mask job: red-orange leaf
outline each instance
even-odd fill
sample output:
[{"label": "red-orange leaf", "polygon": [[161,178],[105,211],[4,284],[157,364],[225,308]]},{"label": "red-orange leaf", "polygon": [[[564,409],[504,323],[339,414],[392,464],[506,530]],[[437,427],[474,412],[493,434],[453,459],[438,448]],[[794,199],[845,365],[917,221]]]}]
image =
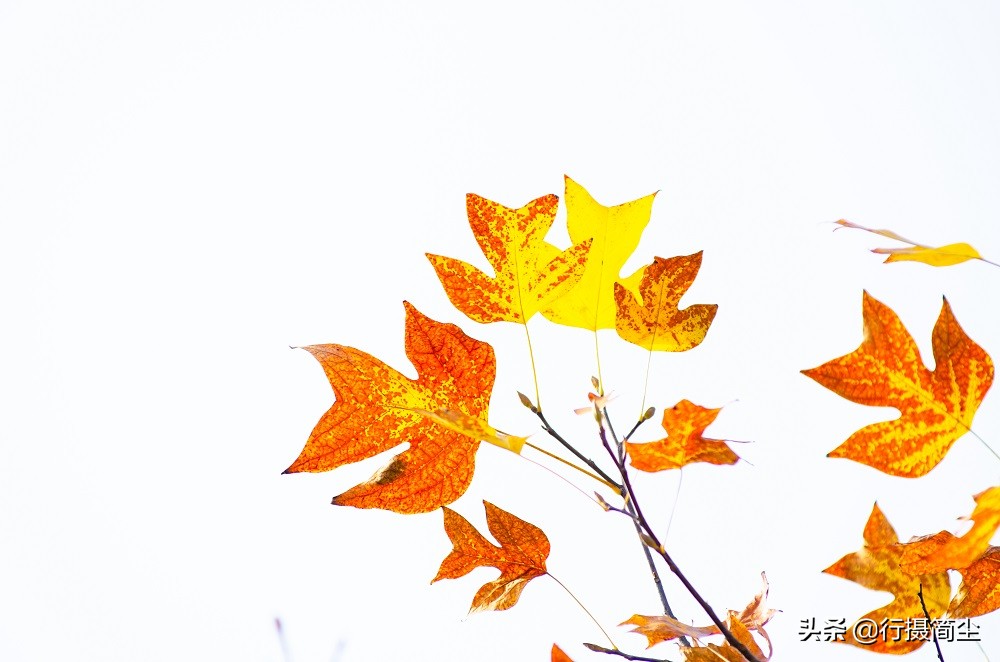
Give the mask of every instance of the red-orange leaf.
[{"label": "red-orange leaf", "polygon": [[952,618],[969,618],[979,616],[1000,609],[1000,547],[990,546],[981,557],[960,571],[963,578],[948,610],[949,614]]},{"label": "red-orange leaf", "polygon": [[518,209],[509,208],[474,194],[467,197],[467,211],[470,224],[477,241],[496,274],[493,278],[466,262],[452,258],[427,254],[449,298],[458,309],[475,321],[483,323],[506,321],[525,323],[537,312],[546,307],[577,284],[583,275],[591,240],[587,239],[564,251],[551,252],[551,246],[543,240],[554,220],[559,198],[551,194],[537,199]]},{"label": "red-orange leaf", "polygon": [[899,634],[885,625],[925,617],[918,595],[921,586],[929,618],[938,618],[945,612],[950,596],[950,584],[947,572],[919,575],[908,575],[899,568],[903,547],[899,545],[896,533],[876,504],[864,529],[864,546],[857,552],[846,555],[823,572],[847,579],[873,590],[891,592],[894,596],[893,601],[885,606],[870,612],[861,618],[883,624],[874,642],[860,642],[856,639],[853,626],[849,628],[844,642],[869,650],[882,653],[903,654],[918,648],[925,642],[921,639],[910,640],[905,631]]},{"label": "red-orange leaf", "polygon": [[554,643],[551,650],[551,662],[573,662],[571,658],[560,648]]},{"label": "red-orange leaf", "polygon": [[368,481],[334,498],[333,504],[367,508],[381,508],[403,513],[427,512],[452,502],[465,492],[472,478],[478,441],[440,425],[413,410],[455,410],[479,419],[485,419],[495,376],[495,358],[491,345],[468,336],[456,326],[431,320],[406,302],[405,349],[419,376],[413,381],[365,352],[340,345],[320,345],[305,347],[321,364],[333,388],[336,401],[316,425],[300,455],[284,473],[325,471],[365,459],[404,443],[411,445]]},{"label": "red-orange leaf", "polygon": [[500,569],[500,577],[483,585],[475,595],[470,611],[510,609],[516,603],[523,589],[529,581],[546,573],[545,563],[550,550],[549,541],[541,529],[485,501],[487,523],[490,532],[501,546],[494,545],[481,535],[465,518],[448,508],[443,508],[445,530],[454,547],[442,563],[432,583],[445,578],[460,578],[477,567],[490,566]]},{"label": "red-orange leaf", "polygon": [[856,432],[828,456],[852,459],[892,475],[911,477],[921,477],[938,464],[956,440],[970,429],[975,412],[993,382],[994,368],[991,358],[966,335],[955,319],[946,299],[932,334],[935,368],[932,373],[922,362],[916,344],[892,310],[865,292],[863,301],[864,339],[858,350],[803,373],[829,389],[858,404],[895,407],[902,413],[898,419],[869,425]]},{"label": "red-orange leaf", "polygon": [[736,463],[740,458],[722,441],[703,437],[705,430],[715,419],[721,409],[709,409],[701,407],[683,399],[673,407],[664,411],[662,425],[668,434],[666,438],[647,443],[626,442],[626,448],[632,464],[637,469],[650,472],[679,468],[691,463],[700,462],[723,465]]},{"label": "red-orange leaf", "polygon": [[679,309],[680,300],[691,286],[701,266],[702,251],[692,255],[667,258],[655,257],[654,262],[643,269],[639,289],[641,300],[619,282],[614,282],[614,295],[616,306],[616,330],[623,339],[651,351],[681,352],[691,349],[703,341],[717,311],[717,304],[697,304]]}]

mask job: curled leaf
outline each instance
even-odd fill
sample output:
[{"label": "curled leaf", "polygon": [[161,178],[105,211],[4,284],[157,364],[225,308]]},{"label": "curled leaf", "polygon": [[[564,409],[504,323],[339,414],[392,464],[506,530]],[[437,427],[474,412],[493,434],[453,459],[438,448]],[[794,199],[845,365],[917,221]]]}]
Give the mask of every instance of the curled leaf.
[{"label": "curled leaf", "polygon": [[907,239],[889,230],[881,229],[871,229],[842,219],[835,222],[840,226],[848,228],[858,229],[909,244],[909,247],[889,248],[875,248],[870,252],[886,255],[885,263],[904,261],[915,261],[938,267],[955,265],[973,259],[978,259],[991,264],[997,265],[981,256],[977,250],[967,243],[955,243],[937,247],[933,247],[917,243]]},{"label": "curled leaf", "polygon": [[410,410],[433,421],[446,428],[477,441],[484,441],[519,454],[528,438],[508,434],[497,430],[480,418],[471,416],[455,409],[442,408],[432,411],[416,408]]},{"label": "curled leaf", "polygon": [[983,556],[989,547],[989,542],[1000,526],[1000,486],[989,489],[975,496],[976,506],[970,517],[974,522],[972,528],[963,536],[957,537],[945,531],[903,545],[903,552],[900,560],[903,570],[911,574],[921,574],[964,569]]},{"label": "curled leaf", "polygon": [[956,619],[980,616],[1000,609],[1000,547],[991,546],[975,561],[961,570],[962,581],[948,609],[949,616]]}]

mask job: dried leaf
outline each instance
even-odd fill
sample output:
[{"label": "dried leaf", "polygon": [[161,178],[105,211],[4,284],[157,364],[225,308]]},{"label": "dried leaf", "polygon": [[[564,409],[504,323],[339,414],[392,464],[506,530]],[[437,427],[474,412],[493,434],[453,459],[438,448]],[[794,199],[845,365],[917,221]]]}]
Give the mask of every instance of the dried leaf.
[{"label": "dried leaf", "polygon": [[994,369],[991,358],[966,335],[955,319],[946,299],[931,336],[936,369],[932,372],[922,364],[917,346],[894,312],[865,292],[863,299],[864,341],[854,352],[802,373],[858,405],[895,407],[902,413],[898,419],[869,425],[856,432],[827,456],[850,458],[894,476],[921,477],[938,464],[956,440],[971,428],[973,416],[993,381]]},{"label": "dried leaf", "polygon": [[495,375],[495,357],[490,345],[467,336],[457,326],[433,321],[406,302],[405,352],[417,370],[418,379],[412,380],[363,351],[339,345],[318,345],[303,348],[320,361],[337,399],[316,425],[300,455],[284,473],[325,471],[372,457],[406,442],[411,445],[370,480],[334,498],[333,504],[365,508],[381,508],[403,513],[427,512],[452,502],[464,493],[472,479],[478,442],[415,413],[412,409],[457,411],[485,422]]},{"label": "dried leaf", "polygon": [[[921,587],[930,619],[938,618],[944,613],[950,599],[950,584],[947,572],[918,575],[905,574],[899,567],[903,546],[899,544],[895,531],[876,504],[864,529],[864,546],[857,552],[846,555],[823,572],[847,579],[873,590],[891,592],[894,597],[892,602],[861,617],[879,623],[886,619],[890,623],[925,617],[917,594]],[[917,649],[925,642],[920,639],[910,640],[905,632],[898,634],[883,627],[876,641],[861,643],[854,637],[854,628],[849,627],[844,642],[875,652],[901,654]]]},{"label": "dried leaf", "polygon": [[993,487],[975,496],[976,506],[970,517],[975,523],[964,536],[956,537],[946,531],[905,544],[901,558],[902,569],[911,574],[920,574],[946,571],[950,569],[961,570],[969,566],[983,555],[989,547],[989,542],[1000,526],[1000,487]]},{"label": "dried leaf", "polygon": [[[686,647],[681,649],[685,657],[685,661],[702,662],[718,662],[722,660],[729,662],[746,662],[746,657],[726,640],[720,645],[710,643],[702,647]],[[769,660],[770,655],[765,656],[745,625],[739,621],[734,612],[730,611],[727,620],[727,627],[737,640],[741,643],[759,660]]]},{"label": "dried leaf", "polygon": [[499,578],[483,585],[474,597],[470,611],[505,610],[516,604],[521,592],[529,581],[546,573],[545,563],[550,550],[550,543],[542,530],[484,500],[487,524],[491,533],[501,546],[497,547],[484,538],[465,518],[448,508],[443,508],[445,530],[454,547],[442,563],[432,583],[445,578],[459,578],[480,566],[492,566],[502,571]]},{"label": "dried leaf", "polygon": [[548,306],[580,281],[591,243],[587,236],[565,251],[551,250],[552,246],[543,240],[554,220],[559,198],[553,195],[541,197],[518,209],[512,209],[470,193],[467,197],[467,214],[476,239],[497,276],[490,277],[468,263],[453,258],[427,254],[449,298],[458,309],[475,321],[483,323],[502,321],[525,323],[539,310]]},{"label": "dried leaf", "polygon": [[890,238],[911,245],[910,247],[888,248],[880,248],[872,249],[872,253],[888,255],[884,263],[904,261],[915,261],[938,267],[955,265],[973,259],[978,259],[991,264],[996,264],[984,258],[970,245],[966,243],[955,243],[939,247],[933,247],[917,243],[907,239],[889,230],[881,229],[871,229],[842,219],[835,222],[840,226],[849,228],[858,229]]},{"label": "dried leaf", "polygon": [[[721,635],[720,629],[714,624],[700,627],[685,624],[667,615],[645,616],[637,614],[619,625],[632,625],[637,626],[629,632],[641,634],[647,638],[648,647],[683,636],[699,641],[704,638],[715,635]],[[767,642],[770,650],[772,642],[763,628],[777,611],[766,607],[766,599],[769,587],[765,574],[761,573],[763,588],[740,613],[730,610],[728,628],[741,641],[762,657],[763,656],[748,630],[757,630]],[[737,630],[746,632],[746,641],[736,634]]]},{"label": "dried leaf", "polygon": [[614,283],[614,294],[616,306],[616,330],[623,339],[651,351],[681,352],[691,349],[703,341],[717,311],[717,304],[698,304],[679,309],[680,300],[692,284],[701,266],[702,251],[692,255],[669,258],[655,257],[653,263],[643,268],[638,297],[619,283]]},{"label": "dried leaf", "polygon": [[950,617],[956,619],[977,617],[1000,609],[1000,547],[990,546],[981,557],[960,571],[963,579],[948,609]]},{"label": "dried leaf", "polygon": [[626,442],[626,449],[634,467],[640,470],[650,472],[679,468],[691,463],[700,462],[723,465],[736,463],[740,458],[722,441],[703,437],[705,430],[715,419],[721,409],[706,409],[683,399],[673,407],[664,411],[662,425],[668,434],[666,438],[647,443]]},{"label": "dried leaf", "polygon": [[[585,189],[570,178],[565,177],[566,191],[567,225],[571,242],[578,243],[592,238],[593,242],[583,275],[578,284],[543,311],[544,316],[555,323],[592,330],[615,327],[614,283],[618,282],[633,292],[637,291],[643,269],[625,279],[620,279],[620,271],[638,245],[642,233],[649,221],[655,193],[633,201],[609,208],[597,202]],[[548,243],[545,257],[557,254],[559,249]]]}]

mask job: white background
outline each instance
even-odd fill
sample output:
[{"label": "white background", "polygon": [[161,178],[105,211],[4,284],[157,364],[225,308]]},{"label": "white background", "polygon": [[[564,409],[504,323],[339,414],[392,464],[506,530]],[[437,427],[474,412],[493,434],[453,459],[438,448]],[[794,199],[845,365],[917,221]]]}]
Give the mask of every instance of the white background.
[{"label": "white background", "polygon": [[[580,641],[607,642],[574,602],[548,577],[534,581],[511,612],[465,615],[470,599],[492,570],[428,586],[449,547],[438,513],[409,517],[329,506],[330,498],[371,475],[389,456],[325,474],[282,476],[333,396],[313,358],[287,346],[334,342],[360,347],[413,376],[402,347],[403,300],[496,346],[500,364],[490,421],[513,433],[538,431],[513,392],[533,390],[522,329],[510,324],[477,325],[452,309],[422,253],[435,252],[486,266],[465,223],[464,194],[470,190],[513,207],[561,188],[565,172],[609,205],[659,190],[650,226],[626,273],[653,258],[705,251],[703,269],[684,303],[719,303],[719,313],[704,345],[684,355],[654,355],[647,402],[663,410],[682,398],[724,409],[710,434],[754,442],[736,447],[746,463],[687,468],[666,541],[681,566],[717,609],[741,608],[758,589],[762,569],[772,582],[774,660],[872,660],[872,653],[798,639],[800,619],[856,618],[891,598],[819,571],[861,545],[861,531],[876,499],[902,537],[962,528],[974,494],[1000,481],[1000,462],[968,434],[938,467],[922,480],[904,480],[824,455],[859,427],[896,412],[852,405],[798,373],[854,349],[860,341],[863,288],[898,311],[930,362],[929,334],[945,293],[965,330],[995,356],[1000,350],[999,269],[977,262],[939,270],[916,264],[884,265],[866,249],[893,242],[829,225],[841,217],[934,244],[968,241],[993,260],[1000,258],[999,9],[988,2],[502,3],[288,1],[60,2],[5,0],[0,12],[0,660],[284,660],[272,619],[282,618],[293,662],[384,660],[545,660],[556,641],[575,659],[609,659],[583,651]],[[603,512],[548,472],[492,447],[482,447],[472,489],[453,507],[481,527],[483,497],[544,528],[553,543],[549,569],[575,592],[624,648],[640,653],[645,640],[614,626],[634,613],[657,613],[658,602],[626,520]],[[585,403],[595,359],[591,334],[531,321],[546,411],[560,429],[598,456],[592,422],[569,411]],[[626,428],[639,413],[646,354],[605,332],[599,340],[614,419]],[[645,507],[663,533],[677,496],[677,473],[636,476]],[[1000,448],[1000,402],[994,389],[976,417],[976,431]],[[673,580],[667,582],[677,613],[687,622],[708,622]],[[980,618],[984,651],[1000,660],[1000,618]],[[974,643],[944,645],[948,662],[988,659]],[[567,246],[563,210],[549,239]],[[636,439],[662,437],[656,417]],[[650,653],[679,660],[675,646],[664,643]],[[910,658],[936,659],[929,646]]]}]

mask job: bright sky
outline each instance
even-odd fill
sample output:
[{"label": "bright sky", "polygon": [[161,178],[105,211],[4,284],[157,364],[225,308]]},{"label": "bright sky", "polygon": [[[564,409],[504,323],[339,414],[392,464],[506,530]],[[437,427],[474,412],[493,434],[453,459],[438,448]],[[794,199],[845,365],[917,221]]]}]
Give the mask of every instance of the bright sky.
[{"label": "bright sky", "polygon": [[[402,348],[403,300],[494,345],[500,360],[490,422],[520,435],[539,430],[514,393],[533,390],[523,331],[513,324],[476,325],[451,307],[423,253],[455,256],[486,268],[465,219],[464,196],[470,190],[513,207],[562,188],[567,173],[609,205],[658,191],[652,221],[626,273],[652,259],[706,251],[700,276],[683,302],[720,304],[705,344],[686,354],[654,356],[646,401],[661,410],[684,398],[723,410],[710,434],[750,442],[736,447],[746,463],[686,468],[679,494],[677,473],[636,476],[640,497],[681,567],[717,610],[744,607],[768,572],[775,660],[869,661],[870,653],[799,639],[800,621],[858,617],[891,598],[819,571],[861,546],[861,531],[876,499],[902,539],[946,529],[960,533],[974,494],[1000,482],[1000,462],[970,434],[924,479],[895,479],[853,462],[824,458],[853,431],[896,412],[853,405],[798,373],[853,350],[860,343],[863,289],[897,310],[930,362],[930,331],[945,294],[967,333],[995,356],[1000,352],[999,269],[977,262],[939,270],[916,264],[884,265],[866,249],[893,242],[830,225],[840,217],[933,244],[968,241],[993,260],[1000,258],[999,8],[992,2],[502,3],[289,1],[72,2],[8,0],[0,5],[0,393],[0,660],[284,662],[272,619],[283,619],[292,662],[546,660],[553,641],[578,660],[609,659],[584,651],[579,642],[607,643],[576,603],[548,578],[535,580],[510,612],[466,615],[472,595],[494,570],[428,585],[449,548],[438,513],[410,517],[330,506],[330,497],[371,476],[391,455],[324,474],[282,476],[333,396],[315,360],[288,346],[335,342],[364,349],[412,376]],[[635,613],[657,614],[658,602],[627,520],[603,512],[552,474],[494,447],[482,447],[472,488],[452,507],[482,528],[484,498],[543,528],[553,543],[549,566],[627,650],[642,652],[644,640],[615,625]],[[531,321],[546,412],[559,430],[599,457],[593,422],[570,411],[584,404],[594,366],[593,336],[540,319]],[[625,428],[640,411],[647,354],[607,333],[599,341],[613,419]],[[979,618],[983,644],[944,643],[947,662],[1000,659],[1000,616]],[[994,388],[975,417],[976,432],[1000,449],[1000,402]],[[681,620],[701,625],[707,619],[672,579],[667,588]],[[550,240],[568,246],[562,209]],[[650,654],[677,660],[677,648],[664,643]],[[656,417],[636,439],[662,437]],[[929,646],[910,659],[935,660]]]}]

